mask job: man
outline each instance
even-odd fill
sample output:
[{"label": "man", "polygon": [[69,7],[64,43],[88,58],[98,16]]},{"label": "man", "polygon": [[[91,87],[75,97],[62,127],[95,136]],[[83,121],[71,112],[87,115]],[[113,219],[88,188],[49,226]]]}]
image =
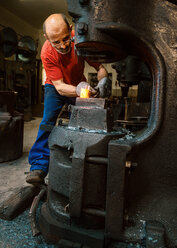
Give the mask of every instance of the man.
[{"label": "man", "polygon": [[[72,26],[70,26],[66,18],[63,14],[51,14],[45,21],[43,27],[46,40],[42,48],[41,55],[42,62],[46,73],[44,108],[43,119],[39,127],[37,138],[29,153],[30,171],[26,179],[26,182],[31,183],[40,183],[44,182],[44,179],[48,172],[49,162],[49,158],[48,137],[51,132],[40,130],[41,125],[55,125],[58,115],[65,103],[73,104],[75,103],[75,99],[80,93],[80,83],[83,85],[83,81],[87,81],[86,80],[83,74],[84,70],[84,62],[83,58],[77,57],[72,40],[73,35]],[[97,75],[98,81],[108,76],[106,69],[102,65],[88,62],[91,65],[98,71]],[[84,83],[85,87],[87,87],[88,83]]]}]

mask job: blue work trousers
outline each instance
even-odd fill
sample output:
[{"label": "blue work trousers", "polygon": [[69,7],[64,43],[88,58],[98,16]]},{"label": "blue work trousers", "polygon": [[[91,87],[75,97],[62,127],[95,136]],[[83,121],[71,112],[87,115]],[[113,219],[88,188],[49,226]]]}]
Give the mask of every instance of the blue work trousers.
[{"label": "blue work trousers", "polygon": [[29,171],[36,170],[43,170],[46,174],[48,173],[49,163],[49,157],[50,153],[48,145],[48,138],[51,132],[42,130],[40,128],[41,125],[50,125],[54,126],[56,124],[57,118],[61,110],[65,103],[71,104],[74,105],[75,103],[75,98],[68,97],[64,96],[62,96],[58,93],[53,85],[47,84],[45,85],[44,100],[44,109],[42,122],[40,124],[37,137],[35,142],[30,151],[28,159],[31,166]]}]

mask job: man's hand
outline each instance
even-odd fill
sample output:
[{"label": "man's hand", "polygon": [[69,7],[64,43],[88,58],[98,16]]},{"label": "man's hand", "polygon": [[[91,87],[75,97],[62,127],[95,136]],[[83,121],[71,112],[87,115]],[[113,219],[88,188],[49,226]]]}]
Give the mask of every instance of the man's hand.
[{"label": "man's hand", "polygon": [[107,77],[105,77],[101,79],[98,84],[94,89],[97,89],[95,90],[99,91],[99,97],[103,98],[111,96],[112,85],[112,81]]},{"label": "man's hand", "polygon": [[96,92],[89,84],[89,83],[82,81],[84,82],[81,82],[77,85],[76,90],[77,95],[80,96],[81,88],[84,88],[89,90],[90,91],[90,95],[92,95],[96,94]]}]

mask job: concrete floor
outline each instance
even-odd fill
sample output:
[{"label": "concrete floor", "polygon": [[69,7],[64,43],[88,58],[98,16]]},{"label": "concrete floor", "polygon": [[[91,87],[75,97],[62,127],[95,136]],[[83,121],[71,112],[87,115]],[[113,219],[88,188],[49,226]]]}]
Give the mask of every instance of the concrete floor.
[{"label": "concrete floor", "polygon": [[9,196],[15,188],[22,187],[20,186],[27,185],[25,179],[26,175],[24,173],[28,171],[30,167],[28,163],[28,154],[31,147],[35,140],[41,118],[38,117],[28,122],[24,122],[24,132],[23,151],[23,155],[19,159],[12,161],[1,163],[0,164],[0,203],[9,197]]},{"label": "concrete floor", "polygon": [[[24,123],[24,134],[23,153],[22,157],[16,160],[4,163],[0,163],[0,204],[6,199],[13,193],[14,189],[27,185],[25,181],[26,176],[24,173],[29,171],[30,166],[28,163],[28,154],[31,147],[35,140],[41,118],[37,117],[30,121]],[[25,212],[13,220],[11,221],[0,220],[0,248],[15,248],[30,247],[35,248],[56,247],[52,245],[47,245],[41,236],[33,238],[31,231],[28,214],[29,210],[28,208]]]}]

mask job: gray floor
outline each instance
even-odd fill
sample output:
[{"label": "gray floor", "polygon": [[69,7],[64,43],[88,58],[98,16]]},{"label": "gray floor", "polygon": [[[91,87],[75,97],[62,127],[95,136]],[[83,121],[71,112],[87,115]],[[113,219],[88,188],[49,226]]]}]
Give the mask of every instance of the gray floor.
[{"label": "gray floor", "polygon": [[32,145],[35,140],[37,133],[39,124],[41,120],[42,119],[38,117],[31,121],[27,122],[24,123],[24,132],[23,151],[23,155],[19,159],[12,161],[1,163],[0,164],[0,203],[10,196],[14,188],[22,187],[20,186],[26,185],[25,179],[26,175],[24,173],[28,171],[30,167],[28,163],[28,154],[30,149]]},{"label": "gray floor", "polygon": [[[27,185],[25,181],[26,176],[24,173],[28,171],[30,167],[28,163],[28,154],[30,149],[32,145],[35,140],[37,134],[38,128],[41,118],[38,117],[33,120],[24,123],[24,136],[23,149],[23,153],[22,157],[16,160],[4,163],[0,163],[0,204],[12,194],[14,189]],[[28,208],[25,212],[13,220],[11,221],[0,220],[0,248],[20,248],[24,247],[43,248],[48,247],[52,248],[56,246],[51,245],[47,245],[41,236],[37,237],[33,237],[31,231],[28,214],[29,210]],[[38,212],[41,210],[39,208]]]}]

